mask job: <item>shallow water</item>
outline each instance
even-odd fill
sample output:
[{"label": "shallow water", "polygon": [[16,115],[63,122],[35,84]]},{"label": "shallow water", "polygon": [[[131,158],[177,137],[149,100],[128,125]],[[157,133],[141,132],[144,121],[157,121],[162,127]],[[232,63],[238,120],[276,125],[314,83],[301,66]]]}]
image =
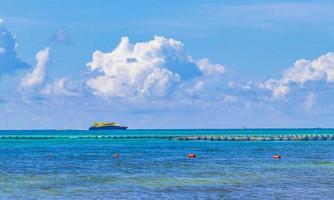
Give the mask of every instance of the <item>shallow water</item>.
[{"label": "shallow water", "polygon": [[[0,139],[0,199],[158,199],[260,199],[334,199],[334,141],[260,141],[256,142],[218,141],[183,141],[160,139],[96,139],[92,138],[80,139],[59,138],[52,139]],[[133,130],[124,132],[56,131],[0,131],[1,135],[41,135],[45,136],[92,135],[126,134],[141,135],[147,134],[151,135],[168,134],[182,135],[189,134],[244,134],[239,130]],[[326,134],[333,134],[333,130],[315,130],[311,129],[295,130],[247,130],[248,134],[312,134],[316,131]],[[190,159],[185,156],[189,153],[194,153],[198,156],[194,159]],[[276,160],[271,157],[275,154],[282,154],[282,159]],[[113,158],[113,153],[120,153],[120,158]]]}]

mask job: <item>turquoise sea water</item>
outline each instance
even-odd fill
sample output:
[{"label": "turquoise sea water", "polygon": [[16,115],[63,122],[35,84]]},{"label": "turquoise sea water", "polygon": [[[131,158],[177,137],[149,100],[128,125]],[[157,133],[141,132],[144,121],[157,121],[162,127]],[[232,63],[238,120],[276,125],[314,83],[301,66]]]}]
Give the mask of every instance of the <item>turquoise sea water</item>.
[{"label": "turquoise sea water", "polygon": [[[316,134],[334,134],[334,129],[248,129],[246,130],[138,130],[116,131],[72,131],[68,130],[58,131],[0,131],[0,199],[261,199],[334,199],[334,141],[241,141],[187,141],[171,140],[160,138],[132,139],[112,139],[95,136],[120,135],[153,136],[168,135],[225,135]],[[194,153],[198,156],[193,159],[186,158],[188,153]],[[276,154],[280,154],[283,158],[277,161],[271,157]],[[120,154],[119,159],[112,156],[116,153]]]}]

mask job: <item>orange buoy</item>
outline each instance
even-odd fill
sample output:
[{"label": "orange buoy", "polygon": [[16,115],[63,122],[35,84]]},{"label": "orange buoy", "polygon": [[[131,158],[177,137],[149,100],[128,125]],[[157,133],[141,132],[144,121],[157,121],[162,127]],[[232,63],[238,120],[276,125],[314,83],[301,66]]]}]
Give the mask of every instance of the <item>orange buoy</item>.
[{"label": "orange buoy", "polygon": [[196,154],[191,154],[193,153],[189,154],[186,156],[189,158],[195,158],[196,156]]},{"label": "orange buoy", "polygon": [[279,155],[273,155],[272,157],[275,159],[281,159],[281,156]]},{"label": "orange buoy", "polygon": [[119,158],[121,156],[118,154],[113,154],[114,159],[115,158]]}]

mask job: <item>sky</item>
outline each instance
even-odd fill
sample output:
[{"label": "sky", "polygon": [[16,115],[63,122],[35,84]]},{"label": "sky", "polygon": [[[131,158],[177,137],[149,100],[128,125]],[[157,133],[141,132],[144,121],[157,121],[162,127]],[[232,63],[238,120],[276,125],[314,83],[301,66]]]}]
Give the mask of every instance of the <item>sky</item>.
[{"label": "sky", "polygon": [[287,1],[261,0],[247,1],[243,0],[225,1],[206,0],[158,1],[151,0],[133,1],[68,1],[62,0],[49,2],[40,0],[28,1],[17,0],[5,1],[0,0],[0,129],[86,129],[95,121],[116,121],[127,125],[131,128],[267,128],[332,127],[334,107],[334,7],[334,1],[291,0]]}]

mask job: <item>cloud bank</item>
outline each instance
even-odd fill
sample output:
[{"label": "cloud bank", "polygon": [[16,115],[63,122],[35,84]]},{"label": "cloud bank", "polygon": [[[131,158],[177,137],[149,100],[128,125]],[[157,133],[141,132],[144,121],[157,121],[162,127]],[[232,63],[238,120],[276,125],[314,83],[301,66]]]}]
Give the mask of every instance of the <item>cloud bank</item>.
[{"label": "cloud bank", "polygon": [[[184,44],[180,41],[162,36],[156,36],[150,41],[131,43],[128,37],[123,37],[117,47],[110,52],[94,51],[92,59],[87,65],[90,73],[73,77],[64,76],[50,79],[53,74],[48,77],[48,67],[51,61],[49,47],[37,52],[35,66],[24,74],[18,73],[13,76],[7,76],[2,79],[1,91],[0,104],[5,105],[0,108],[0,115],[5,116],[12,114],[11,118],[2,123],[6,125],[17,118],[18,113],[25,109],[23,119],[29,118],[32,112],[43,113],[42,117],[35,115],[40,126],[45,125],[39,121],[47,119],[52,124],[55,118],[64,118],[64,111],[73,116],[86,116],[86,121],[81,123],[85,126],[98,115],[104,115],[108,121],[111,113],[118,119],[125,120],[132,118],[132,124],[139,123],[138,118],[145,118],[140,127],[147,127],[147,122],[163,127],[163,123],[183,127],[193,124],[200,128],[212,123],[210,127],[237,127],[242,125],[261,126],[266,122],[285,127],[288,121],[292,127],[297,125],[300,118],[304,119],[309,115],[312,124],[314,113],[331,115],[334,107],[331,100],[334,95],[334,53],[328,53],[312,60],[302,59],[298,60],[289,68],[283,72],[281,77],[262,80],[251,80],[244,83],[235,77],[231,77],[228,70],[223,65],[214,63],[207,58],[195,59],[187,51]],[[4,27],[3,21],[0,20],[0,75],[26,67],[25,63],[17,58],[15,49],[16,45],[16,37]],[[46,106],[51,111],[43,111]],[[247,120],[256,117],[251,123]],[[65,117],[62,123],[68,123]],[[11,63],[11,65],[3,65],[3,63]],[[16,86],[21,90],[14,90]],[[13,63],[22,63],[16,66]],[[277,119],[283,119],[280,123]]]}]

